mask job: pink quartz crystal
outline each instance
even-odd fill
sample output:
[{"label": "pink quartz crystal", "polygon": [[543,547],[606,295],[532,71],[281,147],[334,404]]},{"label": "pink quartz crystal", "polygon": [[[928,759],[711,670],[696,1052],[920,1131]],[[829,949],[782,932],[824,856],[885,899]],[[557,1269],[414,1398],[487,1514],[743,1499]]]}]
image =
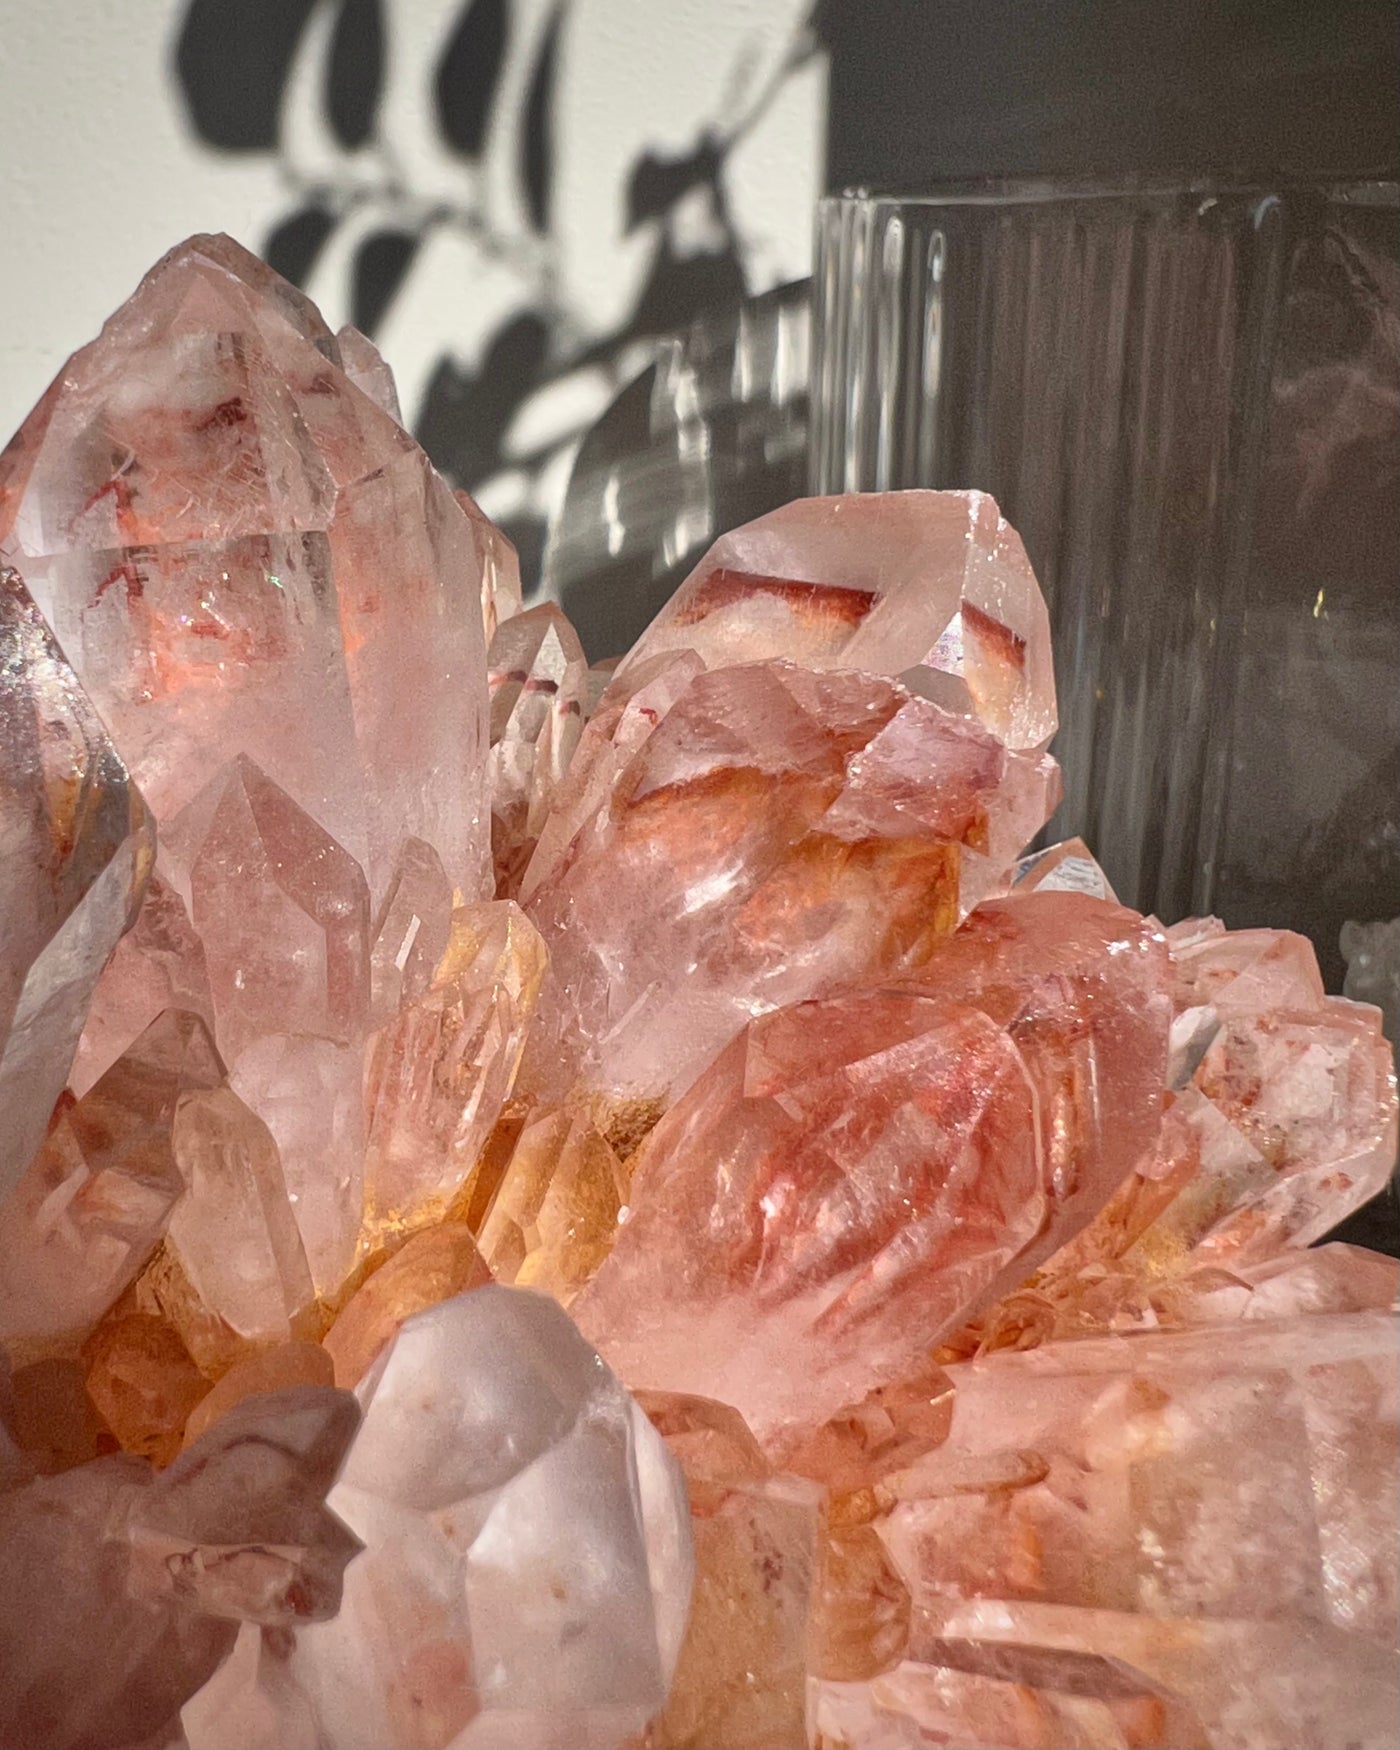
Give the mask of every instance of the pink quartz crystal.
[{"label": "pink quartz crystal", "polygon": [[490,696],[490,751],[488,762],[492,816],[492,846],[497,893],[504,898],[516,895],[542,828],[569,767],[582,730],[587,666],[577,634],[558,608],[547,602],[503,622],[492,638],[487,655]]},{"label": "pink quartz crystal", "polygon": [[523,1086],[544,1098],[562,1097],[571,1071],[589,1090],[609,1098],[651,1098],[679,1093],[750,1016],[786,1002],[916,973],[965,908],[994,884],[1054,804],[1054,767],[1044,758],[1011,754],[987,732],[879,677],[848,672],[814,673],[786,662],[764,662],[698,675],[648,736],[554,870],[527,901],[553,961]]},{"label": "pink quartz crystal", "polygon": [[913,1368],[937,1341],[1089,1221],[1157,1137],[1169,1015],[1165,943],[1132,912],[1082,896],[1053,893],[988,903],[926,961],[914,991],[861,994],[783,1009],[749,1025],[651,1132],[632,1179],[629,1214],[609,1258],[573,1309],[581,1325],[630,1384],[700,1393],[737,1406],[760,1437],[776,1444]]},{"label": "pink quartz crystal", "polygon": [[188,1101],[216,1092],[224,1082],[224,1070],[204,1025],[197,1017],[171,1010],[154,1021],[80,1101],[59,1108],[44,1143],[11,1197],[0,1206],[0,1339],[13,1344],[84,1331],[100,1317],[134,1279],[166,1232],[171,1214],[186,1187],[186,1175],[176,1155],[176,1115]]},{"label": "pink quartz crystal", "polygon": [[478,564],[471,526],[412,439],[342,371],[336,343],[308,301],[227,238],[196,237],[165,256],[90,345],[73,357],[0,459],[0,555],[20,569],[164,825],[236,755],[250,759],[362,867],[374,898],[383,891],[400,840],[410,832],[433,844],[455,881],[477,892],[488,864],[483,787],[486,710]]},{"label": "pink quartz crystal", "polygon": [[[1167,931],[1172,960],[1173,1021],[1169,1100],[1158,1146],[1125,1178],[1090,1227],[1049,1258],[1030,1282],[963,1335],[960,1349],[1025,1346],[1055,1337],[1250,1317],[1260,1271],[1278,1278],[1265,1302],[1278,1303],[1323,1267],[1321,1253],[1295,1257],[1384,1187],[1396,1158],[1397,1098],[1390,1051],[1377,1009],[1324,995],[1313,948],[1299,935],[1263,930],[1228,932],[1215,920],[1196,920]],[[1360,1253],[1332,1251],[1328,1299],[1338,1307],[1388,1304]]]},{"label": "pink quartz crystal", "polygon": [[454,911],[448,947],[431,985],[373,1037],[365,1088],[367,1122],[366,1219],[368,1231],[417,1225],[442,1215],[459,1194],[471,1194],[489,1135],[513,1086],[544,972],[545,954],[536,929],[512,901],[494,901]]},{"label": "pink quartz crystal", "polygon": [[1048,613],[1019,538],[984,493],[906,492],[800,500],[719,538],[630,652],[618,675],[665,650],[695,649],[710,669],[780,655],[813,669],[845,668],[892,676],[909,674],[917,689],[954,711],[971,714],[1011,749],[1043,748],[1057,725]]},{"label": "pink quartz crystal", "polygon": [[[1365,1313],[1249,1325],[1223,1344],[1215,1332],[1098,1339],[953,1368],[955,1412],[949,1440],[900,1476],[880,1532],[913,1596],[908,1674],[927,1673],[920,1683],[872,1682],[863,1713],[852,1693],[818,1697],[818,1713],[845,1719],[851,1744],[921,1743],[965,1710],[953,1741],[993,1746],[1046,1744],[1044,1716],[1068,1693],[1098,1702],[1098,1719],[1069,1741],[1109,1746],[1113,1703],[1138,1697],[1149,1744],[1177,1746],[1168,1717],[1183,1705],[1202,1735],[1185,1740],[1213,1745],[1385,1744],[1397,1709],[1393,1656],[1400,1558],[1392,1528],[1400,1455],[1393,1319]],[[940,1671],[1024,1685],[1031,1696],[1021,1715],[1003,1711],[991,1733],[971,1694],[937,1684]],[[881,1714],[907,1713],[900,1737],[882,1736]]]}]

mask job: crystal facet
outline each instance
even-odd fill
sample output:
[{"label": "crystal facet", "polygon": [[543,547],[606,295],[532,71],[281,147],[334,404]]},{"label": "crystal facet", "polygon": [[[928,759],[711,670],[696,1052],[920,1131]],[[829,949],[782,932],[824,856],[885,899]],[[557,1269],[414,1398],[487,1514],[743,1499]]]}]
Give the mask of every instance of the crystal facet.
[{"label": "crystal facet", "polygon": [[92,1326],[137,1275],[163,1237],[186,1183],[175,1134],[182,1105],[188,1098],[208,1098],[224,1084],[223,1066],[200,1019],[172,1010],[155,1021],[80,1100],[57,1110],[48,1135],[13,1194],[0,1208],[0,1336],[7,1341],[59,1337]]},{"label": "crystal facet", "polygon": [[663,1097],[681,1091],[754,1012],[865,983],[912,975],[1044,819],[1053,801],[1053,767],[1040,757],[1012,756],[986,732],[880,678],[844,672],[814,674],[785,662],[763,662],[698,676],[670,708],[529,904],[553,962],[523,1084],[539,1097],[561,1098],[570,1066],[589,1090],[611,1098]]},{"label": "crystal facet", "polygon": [[[1223,1343],[1210,1331],[1100,1339],[954,1367],[955,1411],[949,1440],[902,1475],[881,1534],[913,1596],[910,1664],[928,1679],[947,1671],[1027,1686],[1031,1702],[1017,1724],[962,1723],[955,1741],[977,1744],[1045,1745],[1044,1710],[1067,1692],[1107,1705],[1134,1697],[1157,1727],[1146,1743],[1176,1746],[1161,1715],[1164,1696],[1209,1725],[1207,1744],[1383,1744],[1393,1723],[1398,1548],[1387,1527],[1400,1478],[1393,1320],[1378,1313],[1250,1325]],[[933,1682],[926,1701],[915,1684],[903,1691],[910,1729],[935,1734],[948,1701]],[[1114,1743],[1101,1716],[1085,1737],[1050,1742]],[[872,1714],[891,1702],[872,1684]],[[853,1744],[887,1744],[889,1737],[856,1735]]]},{"label": "crystal facet", "polygon": [[488,868],[483,782],[486,710],[477,556],[471,526],[412,439],[343,372],[336,343],[308,301],[227,238],[198,236],[166,255],[90,345],[74,356],[0,459],[0,555],[20,568],[163,825],[237,756],[245,756],[339,843],[381,893],[400,837],[410,832],[432,843],[456,881],[472,889]]},{"label": "crystal facet", "polygon": [[619,671],[665,650],[694,649],[710,668],[782,655],[813,669],[845,668],[892,676],[912,674],[917,690],[984,723],[1008,748],[1042,748],[1056,729],[1056,709],[1048,615],[1020,540],[984,493],[907,492],[800,500],[719,538],[641,638]]},{"label": "crystal facet", "polygon": [[938,1340],[1090,1220],[1158,1134],[1169,1012],[1165,942],[1131,912],[1081,895],[1051,893],[988,903],[920,967],[918,987],[802,1004],[760,1018],[724,1051],[651,1133],[632,1176],[629,1216],[598,1275],[574,1306],[580,1325],[630,1384],[705,1394],[738,1407],[760,1438],[779,1442],[914,1368]]},{"label": "crystal facet", "polygon": [[71,1064],[86,1010],[103,965],[140,902],[154,848],[150,821],[126,767],[30,596],[14,572],[0,571],[0,1111],[0,1197],[23,1175],[45,1131]]},{"label": "crystal facet", "polygon": [[[557,1307],[543,1297],[487,1286],[409,1319],[361,1389],[366,1417],[329,1503],[366,1547],[347,1572],[344,1603],[333,1621],[298,1630],[284,1672],[321,1745],[610,1745],[642,1729],[664,1701],[683,1635],[691,1581],[688,1518],[681,1476],[655,1431]],[[266,1706],[266,1692],[250,1659],[248,1706]],[[224,1732],[234,1728],[226,1692],[218,1711]],[[199,1699],[186,1713],[186,1729],[207,1715]],[[194,1737],[193,1750],[218,1740]]]},{"label": "crystal facet", "polygon": [[371,1230],[419,1225],[446,1210],[457,1195],[470,1195],[486,1141],[512,1088],[545,969],[546,954],[535,926],[513,902],[503,901],[459,908],[452,914],[448,947],[427,992],[408,1004],[373,1040],[367,1071],[366,1100],[368,1143],[366,1178],[367,1217]]}]

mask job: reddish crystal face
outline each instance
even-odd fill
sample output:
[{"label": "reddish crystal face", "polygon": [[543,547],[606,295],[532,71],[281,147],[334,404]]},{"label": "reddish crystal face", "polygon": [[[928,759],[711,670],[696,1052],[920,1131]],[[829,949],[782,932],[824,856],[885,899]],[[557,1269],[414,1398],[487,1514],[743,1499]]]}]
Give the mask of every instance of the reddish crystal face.
[{"label": "reddish crystal face", "polygon": [[[634,1168],[628,1222],[575,1315],[628,1378],[737,1403],[764,1437],[782,1446],[833,1411],[900,1376],[1005,1283],[1022,1278],[1091,1218],[1158,1135],[1170,1011],[1163,939],[1122,907],[1082,896],[1050,893],[987,905],[934,950],[903,991],[880,990],[781,1009],[752,1023],[654,1129]],[[669,1318],[658,1331],[647,1309],[664,1292]]]}]

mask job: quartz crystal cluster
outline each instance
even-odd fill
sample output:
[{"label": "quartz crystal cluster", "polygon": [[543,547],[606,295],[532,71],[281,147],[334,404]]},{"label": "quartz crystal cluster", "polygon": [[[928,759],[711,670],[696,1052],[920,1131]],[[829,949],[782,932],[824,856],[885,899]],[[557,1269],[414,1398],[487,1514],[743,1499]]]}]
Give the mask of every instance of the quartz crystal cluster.
[{"label": "quartz crystal cluster", "polygon": [[1325,994],[1309,944],[1287,933],[1145,918],[1120,904],[1077,841],[1024,856],[1059,797],[1048,617],[1018,538],[983,494],[910,493],[799,502],[721,538],[630,653],[594,669],[555,605],[524,608],[511,547],[403,432],[385,363],[227,239],[197,237],[170,254],[60,376],[0,459],[0,1745],[193,1749],[898,1750],[932,1745],[1123,1750],[1371,1750],[1400,1735],[1396,1263],[1324,1237],[1387,1182],[1397,1149],[1394,1066],[1376,1009]]}]

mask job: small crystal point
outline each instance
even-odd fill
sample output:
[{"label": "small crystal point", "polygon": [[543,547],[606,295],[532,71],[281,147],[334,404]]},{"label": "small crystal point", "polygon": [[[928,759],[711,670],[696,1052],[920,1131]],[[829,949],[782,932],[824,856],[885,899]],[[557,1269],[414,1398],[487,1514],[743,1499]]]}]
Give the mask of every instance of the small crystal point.
[{"label": "small crystal point", "polygon": [[[173,1147],[187,1186],[170,1222],[166,1245],[198,1299],[200,1309],[250,1343],[286,1342],[298,1315],[314,1298],[312,1279],[283,1178],[276,1144],[263,1122],[226,1085],[187,1097],[176,1112]],[[181,1333],[198,1361],[204,1348],[197,1317],[186,1324]]]},{"label": "small crystal point", "polygon": [[500,901],[458,908],[452,915],[448,945],[429,989],[409,1004],[371,1041],[366,1080],[367,1152],[365,1183],[370,1232],[417,1225],[443,1214],[455,1198],[470,1196],[485,1144],[512,1089],[545,970],[546,953],[536,928],[514,902]]},{"label": "small crystal point", "polygon": [[583,727],[587,666],[577,633],[554,604],[544,603],[501,623],[490,643],[487,660],[491,699],[489,772],[492,801],[492,842],[497,895],[504,898],[516,896],[545,820],[564,781]]},{"label": "small crystal point", "polygon": [[27,1173],[0,1207],[0,1337],[19,1342],[77,1334],[92,1325],[133,1281],[163,1237],[187,1185],[175,1144],[178,1115],[186,1099],[207,1097],[223,1084],[224,1071],[207,1030],[199,1017],[172,1010],[155,1020],[79,1101],[60,1108]]},{"label": "small crystal point", "polygon": [[273,1033],[306,1033],[347,1043],[358,1038],[365,1027],[369,997],[370,905],[364,874],[354,859],[251,760],[239,755],[171,826],[170,838],[187,866],[192,919],[203,945],[214,1001],[217,1039],[226,1058],[234,1061],[246,1045]]}]

